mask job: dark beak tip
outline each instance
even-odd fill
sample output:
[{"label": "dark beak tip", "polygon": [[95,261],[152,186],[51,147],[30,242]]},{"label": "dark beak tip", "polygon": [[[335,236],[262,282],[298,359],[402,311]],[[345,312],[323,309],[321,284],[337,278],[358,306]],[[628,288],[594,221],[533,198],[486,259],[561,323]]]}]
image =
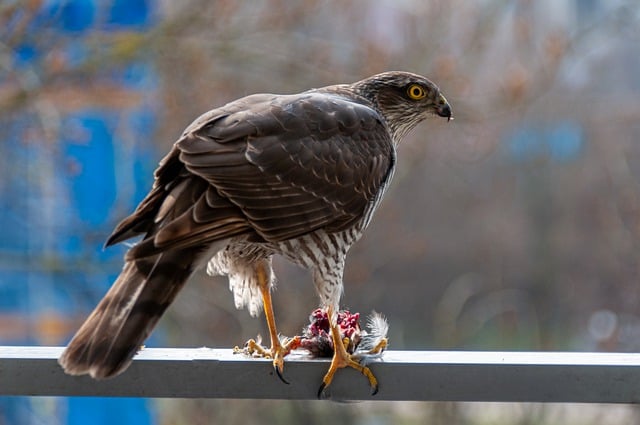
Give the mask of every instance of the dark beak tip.
[{"label": "dark beak tip", "polygon": [[439,116],[447,118],[448,122],[449,121],[453,120],[452,112],[450,107],[447,104],[438,111],[438,114]]}]

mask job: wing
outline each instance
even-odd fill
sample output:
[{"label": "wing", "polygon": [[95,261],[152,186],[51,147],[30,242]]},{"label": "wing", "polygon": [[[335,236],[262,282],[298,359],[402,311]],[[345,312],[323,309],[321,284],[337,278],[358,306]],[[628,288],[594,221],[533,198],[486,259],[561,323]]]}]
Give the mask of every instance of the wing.
[{"label": "wing", "polygon": [[344,230],[361,218],[368,205],[373,202],[390,174],[395,156],[395,151],[386,126],[377,112],[365,105],[341,96],[317,92],[308,92],[297,95],[255,95],[243,98],[201,116],[189,126],[157,169],[153,188],[134,213],[119,224],[106,243],[110,245],[142,233],[146,236],[128,252],[129,257],[147,256],[169,248],[202,245],[233,236],[248,234],[252,240],[275,242],[298,237],[321,228],[331,232]]},{"label": "wing", "polygon": [[176,146],[181,151],[180,159],[189,171],[203,178],[240,209],[251,227],[262,239],[272,242],[295,238],[321,228],[331,232],[344,230],[362,217],[367,206],[373,202],[389,176],[395,156],[395,150],[386,126],[376,111],[366,105],[335,94],[316,92],[307,92],[297,95],[282,96],[258,95],[242,99],[234,112],[206,120],[187,130]]}]

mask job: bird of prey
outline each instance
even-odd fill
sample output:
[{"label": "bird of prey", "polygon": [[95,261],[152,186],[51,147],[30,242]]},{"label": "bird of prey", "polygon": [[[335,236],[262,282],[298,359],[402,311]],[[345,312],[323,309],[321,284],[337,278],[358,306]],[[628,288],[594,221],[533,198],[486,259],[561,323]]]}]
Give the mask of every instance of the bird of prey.
[{"label": "bird of prey", "polygon": [[269,330],[271,346],[257,350],[272,360],[275,371],[282,378],[285,357],[293,347],[279,339],[270,296],[274,281],[271,258],[277,254],[309,270],[322,308],[327,309],[335,352],[320,391],[330,384],[337,369],[352,366],[368,377],[374,393],[379,385],[370,370],[354,360],[344,347],[336,322],[343,285],[343,271],[347,252],[365,231],[395,171],[397,143],[413,128],[428,116],[453,117],[451,107],[434,82],[413,73],[395,71],[378,74],[354,83],[329,86],[291,95],[257,94],[244,97],[203,114],[188,127],[156,168],[154,186],[132,214],[120,222],[106,242],[106,247],[140,235],[142,239],[127,251],[122,272],[67,346],[58,362],[71,375],[87,374],[97,379],[115,376],[126,369],[158,321],[194,271],[205,266],[210,275],[227,275],[237,308],[247,307],[252,317],[264,310]]}]

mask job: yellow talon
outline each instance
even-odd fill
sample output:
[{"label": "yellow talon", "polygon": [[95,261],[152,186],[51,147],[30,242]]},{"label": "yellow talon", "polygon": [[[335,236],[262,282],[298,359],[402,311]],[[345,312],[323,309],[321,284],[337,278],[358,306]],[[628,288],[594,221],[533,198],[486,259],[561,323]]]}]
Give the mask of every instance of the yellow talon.
[{"label": "yellow talon", "polygon": [[[362,373],[369,381],[372,391],[372,396],[378,393],[378,381],[368,367],[362,365],[353,358],[346,350],[350,342],[349,338],[341,339],[338,327],[333,318],[333,311],[329,307],[328,314],[330,322],[330,328],[334,349],[334,353],[330,367],[324,377],[321,385],[318,391],[318,398],[321,398],[324,391],[331,383],[337,370],[341,368],[350,367]],[[386,340],[382,340],[373,350],[383,350],[386,345]]]},{"label": "yellow talon", "polygon": [[284,364],[284,357],[300,345],[300,337],[295,337],[282,342],[279,337],[277,332],[271,297],[271,292],[269,272],[269,267],[266,262],[256,265],[257,278],[262,298],[265,315],[269,331],[271,346],[269,349],[262,346],[259,340],[250,339],[245,345],[243,349],[235,347],[233,352],[240,353],[244,353],[252,356],[272,359],[274,371],[283,382],[289,384],[283,376]]},{"label": "yellow talon", "polygon": [[380,354],[385,350],[387,349],[388,345],[388,340],[387,338],[382,338],[371,350],[366,353],[372,355],[376,354]]}]

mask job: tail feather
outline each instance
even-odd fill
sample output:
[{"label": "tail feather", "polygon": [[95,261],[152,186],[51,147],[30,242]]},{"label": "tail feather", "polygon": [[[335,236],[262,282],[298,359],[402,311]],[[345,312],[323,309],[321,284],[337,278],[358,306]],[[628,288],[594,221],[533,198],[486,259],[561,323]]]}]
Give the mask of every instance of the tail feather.
[{"label": "tail feather", "polygon": [[111,288],[74,336],[58,361],[67,373],[74,375],[88,374],[97,379],[112,377],[124,371],[155,326],[161,316],[174,299],[192,273],[198,250],[190,249],[169,251],[155,256],[127,261],[121,273]]}]

